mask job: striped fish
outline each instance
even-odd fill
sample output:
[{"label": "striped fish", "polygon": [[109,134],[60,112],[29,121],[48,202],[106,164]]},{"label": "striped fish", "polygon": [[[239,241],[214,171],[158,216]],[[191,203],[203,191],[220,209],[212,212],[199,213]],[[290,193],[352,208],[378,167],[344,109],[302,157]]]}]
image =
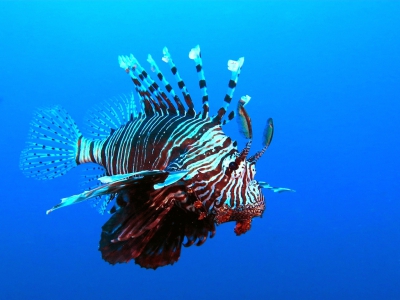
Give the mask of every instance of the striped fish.
[{"label": "striped fish", "polygon": [[[256,163],[271,143],[274,128],[272,119],[268,119],[264,135],[263,148],[248,158],[252,137],[251,119],[244,108],[251,98],[242,96],[233,112],[228,111],[245,58],[228,61],[228,68],[231,74],[227,92],[222,106],[214,116],[210,116],[207,88],[199,45],[190,51],[189,56],[195,63],[202,97],[202,111],[196,112],[190,94],[176,67],[168,50],[164,47],[162,60],[169,65],[182,96],[178,96],[150,54],[147,60],[159,83],[153,80],[133,55],[119,57],[119,63],[132,80],[138,96],[141,109],[137,111],[133,96],[109,102],[93,110],[88,121],[90,134],[84,136],[68,113],[59,106],[37,111],[32,122],[27,146],[21,153],[20,168],[27,177],[43,180],[59,177],[75,166],[91,163],[96,164],[101,173],[85,176],[88,182],[99,183],[79,194],[65,198],[47,212],[93,198],[102,213],[109,206],[111,217],[102,228],[100,247],[103,259],[112,264],[127,262],[133,259],[140,266],[153,269],[176,262],[180,258],[181,246],[202,245],[208,237],[214,237],[216,225],[232,221],[237,222],[234,231],[238,236],[250,230],[252,218],[261,216],[265,208],[265,201],[261,189],[266,188],[277,192],[293,190],[273,187],[266,183],[255,181]],[[248,140],[243,150],[238,151],[237,143],[223,133],[222,126],[236,117],[242,135]]]}]

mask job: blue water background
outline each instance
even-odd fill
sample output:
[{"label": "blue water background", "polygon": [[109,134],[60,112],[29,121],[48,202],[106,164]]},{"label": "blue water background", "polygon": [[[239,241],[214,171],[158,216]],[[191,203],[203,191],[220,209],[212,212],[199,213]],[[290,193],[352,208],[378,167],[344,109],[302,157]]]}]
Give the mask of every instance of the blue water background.
[{"label": "blue water background", "polygon": [[[400,1],[150,1],[81,2],[69,1],[1,1],[0,6],[0,107],[1,179],[2,195],[0,219],[0,294],[3,299],[400,299],[400,146]],[[257,178],[275,185],[297,189],[296,193],[276,194],[266,191],[267,209],[262,218],[254,220],[252,230],[237,238],[233,232],[234,223],[217,227],[217,235],[200,247],[185,248],[178,263],[154,271],[143,269],[133,263],[112,266],[102,260],[98,247],[101,226],[107,219],[86,204],[75,205],[46,216],[45,212],[63,197],[78,193],[81,173],[79,168],[56,180],[43,182],[25,178],[19,169],[19,153],[24,146],[33,110],[59,104],[68,110],[81,127],[88,109],[99,102],[123,94],[128,94],[134,89],[130,79],[118,65],[117,55],[133,53],[145,67],[147,54],[151,53],[172,82],[169,70],[161,60],[163,46],[168,47],[199,108],[201,96],[193,63],[188,57],[189,50],[197,44],[201,45],[212,113],[221,106],[230,75],[226,61],[244,56],[245,60],[235,98],[247,94],[253,97],[247,108],[252,118],[255,136],[252,151],[260,149],[262,131],[267,118],[273,116],[276,130],[271,147],[257,164]],[[238,135],[236,123],[232,122],[224,130],[244,147],[245,140]]]}]

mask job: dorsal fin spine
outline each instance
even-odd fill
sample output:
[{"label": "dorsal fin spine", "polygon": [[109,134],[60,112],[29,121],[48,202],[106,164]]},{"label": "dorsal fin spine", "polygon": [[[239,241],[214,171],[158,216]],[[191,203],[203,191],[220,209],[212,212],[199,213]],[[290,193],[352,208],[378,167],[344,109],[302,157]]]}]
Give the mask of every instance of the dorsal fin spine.
[{"label": "dorsal fin spine", "polygon": [[202,117],[204,118],[208,117],[209,107],[207,88],[206,81],[203,69],[200,46],[198,45],[192,49],[189,53],[189,58],[195,61],[196,69],[198,76],[199,82],[199,86],[202,93],[203,111]]},{"label": "dorsal fin spine", "polygon": [[182,78],[181,77],[177,68],[173,61],[171,56],[166,47],[163,50],[164,58],[167,62],[174,76],[179,88],[181,91],[188,108],[187,114],[191,116],[195,116],[196,114],[194,107],[193,102],[186,86]]},{"label": "dorsal fin spine", "polygon": [[[226,94],[224,98],[224,106],[219,109],[218,114],[216,118],[222,121],[223,116],[225,115],[228,109],[234,94],[234,93],[244,61],[244,60],[243,56],[236,61],[230,60],[228,62],[228,68],[232,73],[231,72],[231,77],[228,83],[228,88]],[[221,123],[225,124],[229,122],[232,118],[227,119],[229,120],[225,120]]]},{"label": "dorsal fin spine", "polygon": [[[158,66],[154,60],[151,56],[152,55],[148,55],[148,59],[146,60],[150,63],[151,69],[151,70],[157,73],[157,78],[161,81],[163,85],[172,96],[174,97],[175,94],[173,90],[168,90],[169,84],[160,70]],[[171,114],[177,114],[177,112],[175,107],[172,103],[172,102],[161,88],[154,82],[154,86],[156,87],[162,98],[167,104],[168,106],[168,112]]]}]

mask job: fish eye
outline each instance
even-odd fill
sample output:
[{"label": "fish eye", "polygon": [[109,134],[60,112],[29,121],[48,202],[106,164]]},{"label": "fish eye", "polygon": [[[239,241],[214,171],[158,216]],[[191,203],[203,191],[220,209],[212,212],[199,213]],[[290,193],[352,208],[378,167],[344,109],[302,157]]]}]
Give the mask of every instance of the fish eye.
[{"label": "fish eye", "polygon": [[234,162],[231,162],[229,165],[230,170],[232,171],[237,170],[239,166]]}]

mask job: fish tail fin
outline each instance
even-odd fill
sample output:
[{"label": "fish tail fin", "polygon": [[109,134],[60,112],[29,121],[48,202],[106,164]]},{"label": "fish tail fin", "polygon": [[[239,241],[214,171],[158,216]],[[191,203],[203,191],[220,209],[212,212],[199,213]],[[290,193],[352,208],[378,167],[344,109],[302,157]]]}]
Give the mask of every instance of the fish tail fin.
[{"label": "fish tail fin", "polygon": [[59,106],[36,111],[32,121],[27,143],[25,148],[22,152],[20,158],[20,168],[25,176],[41,180],[52,179],[63,175],[68,171],[79,164],[77,160],[78,155],[79,145],[82,138],[82,134],[75,123],[66,110]]}]

